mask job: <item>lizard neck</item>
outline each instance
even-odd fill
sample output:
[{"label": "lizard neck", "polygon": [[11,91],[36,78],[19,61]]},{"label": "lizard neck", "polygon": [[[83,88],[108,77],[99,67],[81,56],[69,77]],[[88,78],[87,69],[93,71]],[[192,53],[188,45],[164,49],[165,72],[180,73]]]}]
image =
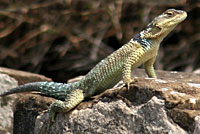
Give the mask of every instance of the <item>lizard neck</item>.
[{"label": "lizard neck", "polygon": [[142,31],[138,34],[133,37],[131,41],[136,41],[145,49],[143,50],[147,50],[147,51],[153,48],[158,48],[160,43],[162,40],[158,39],[145,38],[144,33],[145,32],[147,31],[144,30]]},{"label": "lizard neck", "polygon": [[[146,29],[142,31],[137,35],[133,38],[136,40],[141,44],[144,49],[149,50],[150,48],[153,49],[158,49],[160,45],[160,44],[165,37],[173,30],[175,26],[170,28],[162,28],[151,25],[151,26],[146,28]],[[146,35],[150,35],[151,36],[146,36]]]},{"label": "lizard neck", "polygon": [[166,27],[160,27],[151,25],[151,26],[141,32],[146,33],[148,33],[152,35],[152,36],[156,36],[152,38],[147,38],[150,40],[152,40],[158,42],[160,44],[165,37],[177,26],[175,24],[173,27],[169,27],[165,28]]}]

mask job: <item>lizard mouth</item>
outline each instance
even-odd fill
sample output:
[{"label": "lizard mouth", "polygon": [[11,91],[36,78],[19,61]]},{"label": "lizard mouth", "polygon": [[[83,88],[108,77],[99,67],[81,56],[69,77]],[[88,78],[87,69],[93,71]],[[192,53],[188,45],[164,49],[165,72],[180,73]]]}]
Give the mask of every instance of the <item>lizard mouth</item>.
[{"label": "lizard mouth", "polygon": [[186,19],[187,15],[187,12],[179,10],[177,10],[177,19],[175,19],[177,23],[178,22],[179,23]]},{"label": "lizard mouth", "polygon": [[176,15],[176,19],[173,20],[176,22],[172,22],[176,24],[177,23],[179,23],[185,20],[187,16],[187,13],[184,11],[180,10],[176,10],[177,16]]},{"label": "lizard mouth", "polygon": [[[185,11],[181,11],[180,11],[178,16],[177,14],[177,18],[173,21],[168,23],[170,27],[171,24],[172,27],[177,25],[177,24],[182,22],[183,21],[187,18],[187,13]],[[175,24],[175,25],[174,26],[174,24]]]},{"label": "lizard mouth", "polygon": [[180,19],[180,21],[182,21],[186,19],[187,15],[187,14],[184,10],[182,16]]}]

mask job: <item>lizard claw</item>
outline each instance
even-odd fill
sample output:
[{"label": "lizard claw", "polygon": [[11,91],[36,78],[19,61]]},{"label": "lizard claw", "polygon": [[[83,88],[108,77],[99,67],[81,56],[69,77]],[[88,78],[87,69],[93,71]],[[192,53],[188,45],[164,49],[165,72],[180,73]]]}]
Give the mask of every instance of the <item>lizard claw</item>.
[{"label": "lizard claw", "polygon": [[125,85],[129,91],[130,87],[130,83],[132,83],[136,80],[129,80],[131,81],[125,82]]},{"label": "lizard claw", "polygon": [[126,83],[127,88],[129,91],[130,87],[130,83]]}]

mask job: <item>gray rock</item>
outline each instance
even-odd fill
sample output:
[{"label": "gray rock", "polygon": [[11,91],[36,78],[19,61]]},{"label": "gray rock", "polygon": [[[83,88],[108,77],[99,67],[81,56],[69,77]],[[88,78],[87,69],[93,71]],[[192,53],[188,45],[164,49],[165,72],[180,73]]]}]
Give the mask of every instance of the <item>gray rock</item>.
[{"label": "gray rock", "polygon": [[[30,120],[32,116],[33,117],[36,116],[39,111],[40,111],[38,107],[42,107],[42,111],[44,108],[45,107],[47,107],[47,103],[45,103],[45,106],[41,105],[42,101],[41,101],[40,106],[37,107],[38,109],[32,112],[33,114],[28,113],[30,116],[31,117],[25,118],[28,116],[24,116],[25,110],[19,105],[17,106],[20,107],[20,110],[17,109],[17,112],[14,112],[15,118],[13,122],[13,118],[13,108],[13,103],[16,102],[17,102],[17,98],[23,98],[24,95],[20,94],[15,94],[13,95],[8,96],[1,98],[0,99],[0,134],[4,134],[19,133],[25,134],[24,133],[23,129],[28,131],[31,130],[26,128],[32,128],[29,126],[30,127],[25,126],[28,124],[34,124],[34,118],[31,122]],[[26,72],[0,67],[0,93],[2,93],[8,90],[17,86],[18,86],[18,82],[19,84],[23,84],[35,81],[50,81],[52,80],[44,76],[36,74]],[[23,101],[24,102],[26,101],[22,100],[21,102],[16,103],[19,104]],[[27,104],[30,106],[32,106],[31,103]],[[12,123],[15,122],[17,122],[14,124]],[[22,125],[22,124],[26,124],[26,125]],[[29,100],[32,102],[34,101]],[[21,131],[16,131],[19,130]],[[13,131],[14,129],[14,133]]]},{"label": "gray rock", "polygon": [[51,124],[51,127],[47,127],[47,123],[45,123],[48,118],[46,114],[39,116],[37,122],[36,120],[35,134],[54,134],[55,132],[61,134],[78,134],[82,133],[87,134],[106,134],[104,133],[113,134],[156,134],[160,133],[173,134],[187,134],[187,132],[181,128],[170,119],[168,117],[165,109],[165,105],[164,100],[161,100],[156,97],[154,97],[146,103],[142,105],[129,107],[126,103],[121,100],[111,101],[106,101],[107,99],[103,99],[96,104],[94,104],[92,108],[88,108],[80,110],[75,110],[67,115],[59,114],[55,123]]},{"label": "gray rock", "polygon": [[144,74],[143,70],[137,70],[138,77],[135,82],[130,85],[130,89],[128,90],[120,84],[111,89],[106,91],[101,94],[83,102],[70,112],[65,114],[59,113],[54,123],[50,122],[46,112],[42,112],[55,100],[43,96],[30,94],[26,95],[21,94],[16,105],[15,116],[14,123],[15,121],[14,132],[20,134],[34,134],[78,134],[82,133],[91,134],[99,134],[104,133],[113,134],[117,133],[130,134],[199,134],[199,128],[200,102],[199,96],[200,96],[199,84],[200,80],[200,76],[187,73],[171,72],[158,71],[159,79],[142,78],[145,77],[139,74]]},{"label": "gray rock", "polygon": [[200,116],[196,116],[195,119],[195,129],[193,134],[200,134]]},{"label": "gray rock", "polygon": [[[4,98],[0,98],[0,133],[5,134],[11,134],[12,132],[13,126],[12,121],[13,123],[13,114],[12,105],[14,101],[15,97],[16,98],[14,94],[12,97],[10,96]],[[5,74],[0,74],[0,93],[2,93],[6,91],[11,88],[13,88],[17,86],[18,86],[17,81],[13,78],[12,78],[9,76]]]}]

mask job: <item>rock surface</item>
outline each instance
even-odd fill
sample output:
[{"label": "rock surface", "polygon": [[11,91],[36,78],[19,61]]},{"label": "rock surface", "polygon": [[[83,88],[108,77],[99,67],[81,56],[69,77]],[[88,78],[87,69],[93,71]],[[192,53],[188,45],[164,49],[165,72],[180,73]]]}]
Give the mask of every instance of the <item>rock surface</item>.
[{"label": "rock surface", "polygon": [[100,134],[107,133],[116,133],[127,134],[131,133],[140,134],[170,133],[175,134],[184,134],[191,133],[198,134],[199,130],[199,121],[196,117],[200,114],[199,107],[199,94],[200,96],[199,84],[189,83],[179,82],[181,81],[169,80],[154,79],[144,78],[137,78],[135,82],[131,84],[129,91],[124,87],[122,88],[110,89],[99,95],[92,101],[88,101],[81,104],[73,111],[68,114],[58,114],[58,116],[55,123],[48,122],[48,118],[46,113],[38,117],[36,121],[35,133],[38,134],[54,134],[55,132],[63,134],[71,134],[85,133],[89,134],[96,133]]},{"label": "rock surface", "polygon": [[181,128],[171,120],[168,119],[167,112],[165,111],[165,107],[164,100],[159,99],[156,97],[152,97],[147,103],[137,106],[133,106],[129,107],[126,103],[119,99],[113,101],[106,98],[104,98],[93,106],[92,108],[88,108],[80,110],[75,110],[67,115],[59,114],[56,123],[51,124],[51,127],[49,127],[49,124],[46,124],[47,117],[42,116],[38,118],[36,123],[41,125],[36,125],[35,130],[35,134],[54,134],[55,132],[61,134],[82,134],[80,133],[89,134],[103,134],[107,133],[112,134],[146,134],[165,133],[182,134],[186,134],[186,131]]},{"label": "rock surface", "polygon": [[24,133],[29,134],[35,133],[36,134],[78,134],[82,133],[91,134],[98,133],[96,134],[107,133],[119,133],[127,134],[131,133],[136,134],[153,134],[157,133],[168,134],[200,134],[200,116],[199,118],[200,110],[200,75],[185,73],[157,71],[158,77],[160,79],[155,79],[145,78],[144,71],[136,69],[133,73],[137,76],[136,81],[130,85],[130,89],[128,90],[119,83],[118,87],[106,91],[99,95],[85,101],[80,104],[73,110],[67,114],[58,113],[55,122],[50,122],[48,119],[47,113],[42,111],[46,110],[49,104],[54,100],[47,97],[36,95],[31,95],[21,96],[16,106],[14,122],[14,134],[20,134]]}]

